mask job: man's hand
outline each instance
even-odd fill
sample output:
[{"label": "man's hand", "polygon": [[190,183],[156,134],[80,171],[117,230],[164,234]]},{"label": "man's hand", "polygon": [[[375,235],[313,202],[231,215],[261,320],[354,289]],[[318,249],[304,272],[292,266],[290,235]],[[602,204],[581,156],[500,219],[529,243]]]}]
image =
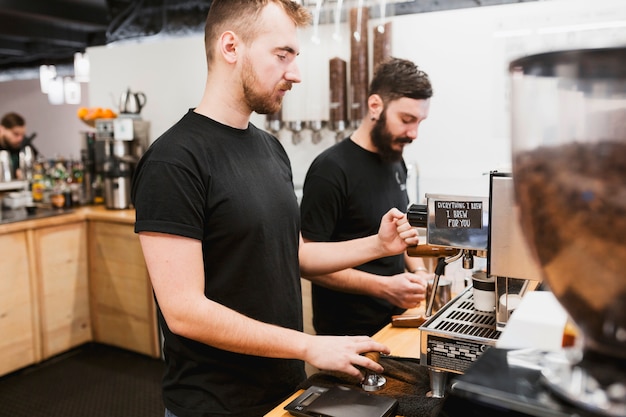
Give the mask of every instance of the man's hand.
[{"label": "man's hand", "polygon": [[380,288],[381,293],[377,295],[396,306],[405,309],[417,307],[421,301],[425,299],[429,276],[426,272],[414,273],[407,272],[393,276],[385,277]]},{"label": "man's hand", "polygon": [[366,368],[377,373],[382,373],[384,369],[380,364],[360,354],[367,352],[378,352],[386,354],[391,353],[388,347],[366,336],[312,336],[308,346],[305,361],[317,368],[323,370],[334,371],[338,371],[361,380],[364,376],[357,367]]},{"label": "man's hand", "polygon": [[385,251],[392,255],[402,253],[408,246],[412,246],[418,244],[419,240],[417,229],[411,226],[408,221],[406,215],[396,208],[392,208],[382,217],[378,233],[378,237]]}]

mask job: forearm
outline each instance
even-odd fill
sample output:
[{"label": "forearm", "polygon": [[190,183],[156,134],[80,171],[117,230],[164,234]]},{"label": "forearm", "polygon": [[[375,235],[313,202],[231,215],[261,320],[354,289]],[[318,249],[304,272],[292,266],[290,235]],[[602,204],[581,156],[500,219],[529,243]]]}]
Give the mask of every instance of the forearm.
[{"label": "forearm", "polygon": [[402,253],[406,250],[407,246],[416,244],[418,240],[417,230],[410,225],[404,213],[393,207],[382,217],[378,234],[366,237],[340,242],[318,242],[304,241],[300,236],[299,258],[301,273],[305,276],[319,275],[354,267],[372,260]]},{"label": "forearm", "polygon": [[179,335],[221,349],[238,353],[258,356],[305,360],[309,339],[313,336],[297,331],[261,322],[250,318],[211,300],[205,299],[194,302],[195,306],[191,307],[187,306],[177,311],[171,311],[165,317],[171,331]]},{"label": "forearm", "polygon": [[351,268],[329,274],[306,276],[302,277],[316,284],[336,291],[380,297],[381,295],[381,289],[384,285],[383,277],[355,269]]},{"label": "forearm", "polygon": [[377,236],[373,235],[368,237],[339,242],[321,242],[301,241],[299,252],[300,268],[302,276],[309,276],[320,275],[351,268],[364,263],[392,254],[385,251]]},{"label": "forearm", "polygon": [[[172,235],[144,232],[139,235],[153,289],[160,308],[170,330],[174,333],[221,349],[253,355],[302,359],[309,336],[297,331],[277,327],[254,320],[209,299],[205,294],[204,266],[201,241]],[[290,341],[279,346],[279,341]]]}]

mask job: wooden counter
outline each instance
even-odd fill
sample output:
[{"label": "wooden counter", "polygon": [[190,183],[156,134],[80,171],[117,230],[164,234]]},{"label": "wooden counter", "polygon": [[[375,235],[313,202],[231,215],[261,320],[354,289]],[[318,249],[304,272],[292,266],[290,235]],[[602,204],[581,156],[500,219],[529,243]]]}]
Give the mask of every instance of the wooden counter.
[{"label": "wooden counter", "polygon": [[156,320],[156,308],[149,278],[138,236],[134,232],[135,214],[134,210],[109,210],[97,206],[87,207],[84,211],[89,226],[89,272],[91,311],[94,341],[120,347],[155,357],[160,356],[158,326]]},{"label": "wooden counter", "polygon": [[138,237],[134,232],[135,210],[110,210],[102,206],[86,206],[56,215],[0,224],[0,268],[3,272],[0,279],[0,376],[4,374],[49,358],[86,342],[95,341],[110,344],[156,357],[160,356],[159,337],[152,291]]},{"label": "wooden counter", "polygon": [[33,229],[51,226],[61,225],[77,221],[92,220],[101,220],[118,223],[134,225],[135,219],[135,211],[131,209],[123,210],[110,210],[101,205],[87,206],[78,207],[69,212],[48,217],[18,221],[10,223],[0,224],[0,235],[8,233]]},{"label": "wooden counter", "polygon": [[[393,327],[389,324],[373,336],[374,339],[388,346],[391,350],[391,355],[405,357],[416,358],[420,358],[420,334],[418,328],[405,328]],[[293,417],[290,413],[284,410],[285,406],[292,401],[304,391],[299,390],[274,409],[265,415],[267,417]],[[422,314],[424,310],[423,305],[413,310],[409,310],[404,314],[411,315]]]}]

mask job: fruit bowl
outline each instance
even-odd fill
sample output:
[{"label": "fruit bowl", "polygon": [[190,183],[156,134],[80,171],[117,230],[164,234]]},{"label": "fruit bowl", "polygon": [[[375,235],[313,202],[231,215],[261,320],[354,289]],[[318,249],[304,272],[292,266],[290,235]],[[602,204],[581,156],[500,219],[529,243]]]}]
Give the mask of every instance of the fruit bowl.
[{"label": "fruit bowl", "polygon": [[78,118],[87,125],[93,128],[95,127],[95,123],[97,119],[113,119],[117,117],[117,115],[111,108],[95,107],[88,108],[86,107],[82,107],[78,109],[77,114]]}]

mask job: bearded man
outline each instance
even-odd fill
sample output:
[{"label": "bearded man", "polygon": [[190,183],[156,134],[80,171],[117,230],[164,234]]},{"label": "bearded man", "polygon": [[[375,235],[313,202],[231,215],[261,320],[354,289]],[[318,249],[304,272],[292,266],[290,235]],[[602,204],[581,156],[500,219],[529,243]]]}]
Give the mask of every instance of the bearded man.
[{"label": "bearded man", "polygon": [[[305,178],[301,208],[301,231],[305,242],[336,242],[367,236],[376,231],[381,215],[393,207],[406,211],[409,201],[406,188],[407,168],[402,156],[404,147],[417,138],[419,124],[428,117],[432,89],[428,76],[411,61],[392,58],[377,67],[368,92],[368,113],[352,135],[321,153],[312,163]],[[325,335],[372,335],[391,321],[391,316],[417,306],[425,298],[428,276],[423,260],[400,254],[374,260],[356,267],[329,274],[304,277],[312,282],[313,325],[317,333]]]}]

